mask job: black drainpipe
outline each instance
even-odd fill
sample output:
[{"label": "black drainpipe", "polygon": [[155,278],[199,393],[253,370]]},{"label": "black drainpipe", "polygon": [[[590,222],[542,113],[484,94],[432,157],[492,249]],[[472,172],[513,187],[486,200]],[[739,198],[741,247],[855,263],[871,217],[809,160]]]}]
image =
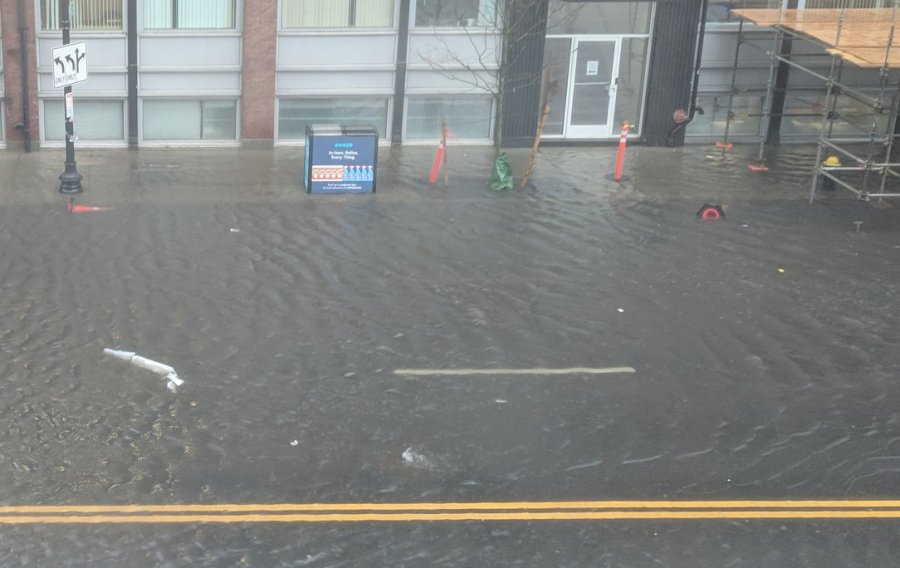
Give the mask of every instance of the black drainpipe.
[{"label": "black drainpipe", "polygon": [[28,67],[28,55],[27,51],[29,30],[26,24],[25,13],[25,0],[19,0],[18,5],[18,27],[20,43],[20,70],[22,99],[23,117],[22,122],[15,125],[15,128],[22,131],[24,147],[26,153],[31,153],[31,145],[30,122],[29,118],[30,110],[29,100],[30,98],[29,83],[30,71]]},{"label": "black drainpipe", "polygon": [[138,47],[137,24],[137,0],[128,0],[127,8],[128,12],[127,27],[127,56],[128,82],[127,86],[128,124],[128,139],[129,147],[134,148],[138,146],[138,69],[137,53]]},{"label": "black drainpipe", "polygon": [[667,138],[667,145],[672,145],[679,131],[685,128],[694,118],[697,111],[703,116],[704,112],[702,108],[697,107],[697,100],[702,57],[707,15],[707,0],[701,0],[699,29],[697,42],[696,44],[694,72],[688,117],[682,122],[676,125],[669,134]]}]

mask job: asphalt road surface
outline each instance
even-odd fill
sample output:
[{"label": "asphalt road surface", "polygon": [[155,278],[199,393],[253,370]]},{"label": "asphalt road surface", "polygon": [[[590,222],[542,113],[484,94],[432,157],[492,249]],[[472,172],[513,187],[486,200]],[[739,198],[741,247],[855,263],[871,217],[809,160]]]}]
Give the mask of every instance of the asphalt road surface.
[{"label": "asphalt road surface", "polygon": [[[612,168],[611,148],[542,149],[530,187],[498,194],[487,189],[490,149],[450,147],[451,186],[427,187],[432,149],[383,150],[377,195],[307,196],[299,186],[299,150],[85,151],[77,155],[87,190],[75,204],[113,209],[72,214],[54,187],[63,162],[60,151],[0,155],[0,566],[611,567],[894,567],[900,546],[899,269],[900,211],[832,191],[810,206],[811,148],[795,147],[772,159],[770,172],[747,171],[749,148],[724,155],[710,148],[632,149],[622,185],[602,179]],[[104,348],[127,350],[171,366],[186,383],[172,393],[160,375],[101,354]],[[708,223],[695,217],[702,203],[723,204],[726,218]]]}]

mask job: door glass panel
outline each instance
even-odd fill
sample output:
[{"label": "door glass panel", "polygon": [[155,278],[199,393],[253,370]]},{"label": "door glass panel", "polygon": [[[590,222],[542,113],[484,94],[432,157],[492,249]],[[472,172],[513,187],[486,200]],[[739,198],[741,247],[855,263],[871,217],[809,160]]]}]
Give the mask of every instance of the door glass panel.
[{"label": "door glass panel", "polygon": [[570,124],[574,126],[583,125],[604,125],[608,123],[609,115],[610,89],[615,53],[615,42],[582,41],[577,43],[576,61]]},{"label": "door glass panel", "polygon": [[544,132],[549,135],[562,135],[564,131],[569,72],[571,61],[572,42],[571,38],[547,38],[545,46],[544,67],[546,75],[546,81],[544,82],[545,96],[550,108]]},{"label": "door glass panel", "polygon": [[642,112],[644,89],[644,81],[646,73],[649,38],[623,38],[622,42],[616,91],[615,113],[613,118],[617,129],[624,120],[634,127],[633,133],[639,130]]}]

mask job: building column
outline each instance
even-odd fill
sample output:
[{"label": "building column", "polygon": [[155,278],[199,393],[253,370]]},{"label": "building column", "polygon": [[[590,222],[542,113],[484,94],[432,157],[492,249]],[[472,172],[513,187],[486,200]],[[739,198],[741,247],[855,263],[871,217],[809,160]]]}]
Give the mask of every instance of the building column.
[{"label": "building column", "polygon": [[36,47],[34,2],[30,0],[0,0],[0,13],[2,13],[2,39],[4,90],[6,97],[6,129],[5,138],[9,148],[25,148],[26,134],[31,140],[31,147],[35,149],[39,147],[40,131],[37,90]]},{"label": "building column", "polygon": [[275,111],[276,56],[277,44],[277,15],[279,3],[275,0],[243,0],[242,72],[241,119],[241,145],[259,145],[269,147],[274,144]]},{"label": "building column", "polygon": [[[789,84],[790,66],[783,61],[779,61],[771,103],[768,113],[768,129],[766,135],[766,142],[772,144],[778,144],[780,140],[780,132],[785,105],[787,88]],[[782,39],[780,49],[780,55],[789,59],[792,53],[792,36],[785,35]],[[785,7],[789,9],[798,9],[798,0],[787,0]]]},{"label": "building column", "polygon": [[410,20],[410,0],[400,0],[399,28],[398,33],[395,76],[395,87],[393,99],[393,111],[390,134],[392,145],[400,145],[402,141],[403,121],[405,106],[406,78],[407,72],[408,50]]},{"label": "building column", "polygon": [[505,67],[505,81],[502,105],[502,131],[500,135],[504,148],[530,147],[534,139],[541,112],[540,104],[549,1],[513,0],[507,4],[509,8],[506,38],[502,63]]},{"label": "building column", "polygon": [[680,146],[684,141],[684,128],[674,131],[677,124],[672,116],[678,108],[690,112],[691,96],[691,83],[695,62],[695,52],[702,1],[698,0],[680,1],[669,1],[657,2],[653,35],[648,92],[643,130],[644,143],[653,146],[673,145]]}]

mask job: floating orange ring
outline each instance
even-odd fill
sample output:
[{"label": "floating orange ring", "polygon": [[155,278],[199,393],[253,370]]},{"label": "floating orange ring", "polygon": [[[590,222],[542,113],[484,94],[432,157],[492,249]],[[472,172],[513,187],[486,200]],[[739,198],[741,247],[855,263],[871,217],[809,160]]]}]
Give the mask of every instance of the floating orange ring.
[{"label": "floating orange ring", "polygon": [[704,220],[708,220],[712,221],[722,219],[725,215],[724,211],[720,205],[716,205],[704,204],[697,213],[698,217]]}]

